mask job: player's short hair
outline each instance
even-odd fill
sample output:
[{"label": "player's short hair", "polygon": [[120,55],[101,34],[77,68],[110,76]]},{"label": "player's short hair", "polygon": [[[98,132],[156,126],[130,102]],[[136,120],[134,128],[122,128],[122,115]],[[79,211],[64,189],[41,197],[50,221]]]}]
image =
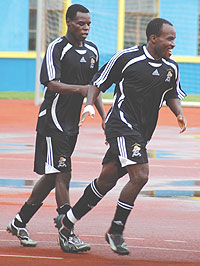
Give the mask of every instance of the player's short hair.
[{"label": "player's short hair", "polygon": [[163,24],[168,24],[172,26],[173,26],[173,24],[167,20],[162,18],[155,18],[151,20],[148,24],[146,30],[147,41],[149,40],[151,35],[154,34],[157,36],[161,35],[160,34],[160,31]]},{"label": "player's short hair", "polygon": [[67,10],[66,15],[66,20],[68,17],[71,21],[72,20],[76,17],[77,12],[86,13],[90,13],[88,9],[82,5],[78,4],[74,4],[70,6]]}]

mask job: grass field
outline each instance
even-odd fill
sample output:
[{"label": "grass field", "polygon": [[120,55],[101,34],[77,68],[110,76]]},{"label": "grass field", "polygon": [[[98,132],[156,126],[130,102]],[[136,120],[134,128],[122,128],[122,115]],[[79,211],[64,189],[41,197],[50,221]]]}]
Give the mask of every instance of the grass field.
[{"label": "grass field", "polygon": [[[11,91],[7,92],[0,92],[0,99],[34,99],[34,92],[22,92]],[[200,94],[195,94],[197,95],[187,95],[187,97],[182,101],[195,102],[200,102]],[[113,98],[113,94],[111,93],[103,93],[102,95],[103,99],[111,99]]]}]

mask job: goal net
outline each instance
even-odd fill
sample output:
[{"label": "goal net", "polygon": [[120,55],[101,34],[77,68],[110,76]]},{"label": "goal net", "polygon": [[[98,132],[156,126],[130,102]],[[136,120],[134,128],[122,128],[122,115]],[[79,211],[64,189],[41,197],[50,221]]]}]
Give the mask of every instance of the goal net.
[{"label": "goal net", "polygon": [[[149,20],[157,15],[157,0],[136,0],[117,1],[112,0],[108,1],[88,0],[79,0],[78,3],[87,7],[90,11],[92,23],[88,39],[93,41],[98,47],[100,55],[100,66],[101,66],[112,57],[114,53],[118,50],[138,44],[145,43],[146,39],[145,30],[146,25]],[[37,10],[36,49],[37,54],[36,65],[36,77],[35,104],[37,105],[41,103],[42,88],[39,81],[39,75],[41,66],[41,62],[45,51],[49,43],[66,32],[65,15],[67,9],[69,5],[74,3],[73,1],[61,0],[30,0]],[[123,2],[124,9],[118,5]],[[108,92],[112,92],[114,88],[110,88]]]},{"label": "goal net", "polygon": [[[97,45],[100,55],[100,67],[108,61],[113,56],[116,51],[129,47],[146,43],[146,26],[151,19],[159,16],[160,12],[159,0],[97,0],[80,0],[77,2],[87,7],[90,11],[92,22],[88,39],[92,41]],[[65,17],[66,11],[70,4],[77,3],[75,0],[29,0],[30,8],[33,6],[37,11],[36,50],[36,77],[35,100],[35,104],[37,105],[41,103],[42,88],[39,81],[39,75],[41,66],[41,62],[47,47],[50,42],[66,33],[66,26]],[[186,62],[180,61],[185,59],[184,54],[181,58],[175,59],[179,64],[181,77],[181,81],[183,89],[188,94],[200,94],[199,86],[200,82],[199,67],[200,59],[196,57],[193,60],[199,59],[198,63],[190,61]],[[111,87],[107,92],[113,92],[114,87]],[[174,14],[176,18],[176,10],[173,10]],[[179,35],[183,34],[179,29]],[[162,12],[166,12],[164,8]],[[180,28],[184,31],[183,27]],[[189,61],[192,57],[188,59]]]}]

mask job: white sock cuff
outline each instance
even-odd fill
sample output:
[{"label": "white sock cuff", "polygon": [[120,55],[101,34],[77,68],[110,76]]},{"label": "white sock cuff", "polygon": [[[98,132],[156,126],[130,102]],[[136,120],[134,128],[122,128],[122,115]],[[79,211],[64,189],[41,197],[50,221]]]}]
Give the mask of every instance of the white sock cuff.
[{"label": "white sock cuff", "polygon": [[70,209],[67,213],[67,218],[74,224],[78,221],[75,217],[72,211],[72,209]]},{"label": "white sock cuff", "polygon": [[23,223],[23,222],[19,214],[17,214],[15,218],[20,222]]},{"label": "white sock cuff", "polygon": [[128,210],[132,211],[131,210],[133,209],[133,205],[128,204],[123,202],[119,200],[118,199],[117,205],[122,208]]}]

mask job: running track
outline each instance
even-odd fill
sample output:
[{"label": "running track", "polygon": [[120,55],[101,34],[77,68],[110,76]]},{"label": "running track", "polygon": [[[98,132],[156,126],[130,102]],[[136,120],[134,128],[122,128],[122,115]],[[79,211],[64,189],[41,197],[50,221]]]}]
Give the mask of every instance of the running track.
[{"label": "running track", "polygon": [[[119,181],[118,185],[101,201],[99,205],[76,225],[76,231],[82,239],[92,244],[92,250],[84,254],[67,254],[62,252],[57,243],[57,231],[53,223],[53,219],[56,215],[56,206],[53,191],[45,201],[43,206],[34,217],[28,225],[32,238],[38,241],[38,246],[34,248],[25,248],[19,245],[19,241],[5,230],[9,220],[13,217],[30,194],[33,183],[37,180],[38,176],[32,172],[35,133],[34,129],[38,110],[31,101],[0,100],[0,119],[1,123],[0,138],[0,163],[1,167],[0,180],[0,209],[1,213],[0,226],[0,266],[23,265],[71,265],[75,266],[86,265],[112,265],[131,265],[135,266],[158,265],[162,266],[169,265],[200,265],[200,236],[199,232],[200,220],[200,205],[198,199],[186,198],[163,198],[139,196],[136,202],[134,209],[128,221],[124,235],[131,252],[130,256],[122,257],[117,255],[112,252],[104,240],[104,235],[110,224],[121,187],[127,182],[127,177]],[[161,112],[158,127],[153,138],[148,147],[153,158],[150,158],[150,179],[149,184],[159,184],[165,181],[199,180],[200,174],[200,157],[199,153],[200,143],[200,124],[199,119],[200,109],[190,108],[184,108],[189,124],[187,132],[180,136],[173,116],[165,106]],[[77,147],[73,157],[73,179],[71,191],[71,201],[72,205],[80,196],[84,188],[101,171],[101,160],[106,149],[98,116],[94,121],[88,120],[81,129]]]}]

